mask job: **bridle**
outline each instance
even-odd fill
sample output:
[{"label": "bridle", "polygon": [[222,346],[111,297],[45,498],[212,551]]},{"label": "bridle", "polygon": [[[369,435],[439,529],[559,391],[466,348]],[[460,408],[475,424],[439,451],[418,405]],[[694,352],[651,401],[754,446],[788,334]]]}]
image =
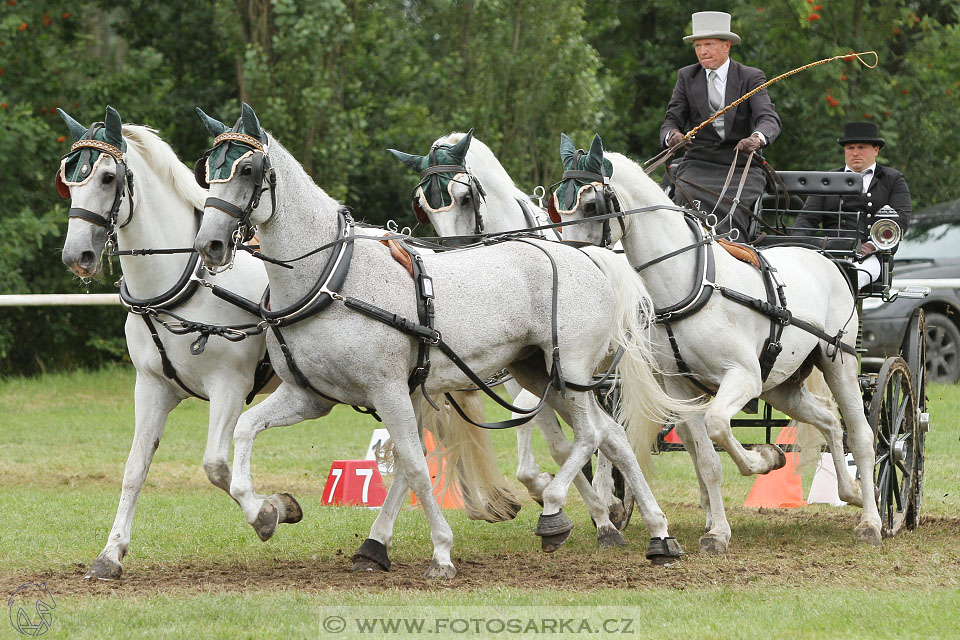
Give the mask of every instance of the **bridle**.
[{"label": "bridle", "polygon": [[[578,169],[565,170],[560,181],[550,188],[553,193],[548,202],[548,213],[552,222],[557,223],[563,222],[557,206],[558,197],[556,193],[559,186],[567,181],[574,181],[572,186],[576,186],[576,181],[587,182],[587,188],[583,191],[592,190],[594,194],[595,210],[588,214],[584,211],[584,218],[605,216],[602,223],[602,234],[601,243],[597,246],[606,247],[611,244],[610,217],[606,217],[608,213],[616,213],[622,211],[618,197],[615,190],[610,182],[610,176],[605,175],[602,161],[600,173]],[[580,189],[568,192],[566,206],[571,206]],[[587,153],[581,149],[576,152],[572,166],[579,166],[581,157]],[[617,217],[622,233],[626,232],[623,217]]]},{"label": "bridle", "polygon": [[[104,141],[93,139],[93,135],[104,126],[102,122],[91,125],[86,137],[74,142],[69,152],[61,157],[61,166],[64,159],[80,150],[80,163],[90,163],[91,149],[106,153],[114,158],[116,166],[115,177],[116,190],[113,202],[108,213],[104,215],[79,207],[71,207],[68,212],[68,218],[79,218],[107,230],[108,238],[105,247],[108,251],[116,245],[117,229],[125,227],[131,222],[134,208],[133,202],[134,184],[133,172],[126,166],[123,151],[111,144]],[[65,199],[71,198],[69,188],[63,179],[63,165],[56,173],[56,185],[59,196]],[[128,207],[128,217],[123,223],[118,225],[119,212],[125,191],[129,192]]]},{"label": "bridle", "polygon": [[[259,205],[262,194],[269,189],[271,197],[271,217],[276,211],[276,174],[260,140],[252,136],[234,131],[227,131],[214,138],[213,144],[196,163],[194,173],[197,184],[206,189],[210,188],[206,169],[210,155],[222,143],[236,143],[251,149],[250,166],[250,178],[254,188],[249,200],[243,208],[219,198],[209,197],[205,200],[204,208],[213,208],[221,211],[238,220],[237,226],[232,235],[236,242],[247,242],[255,235],[255,226],[250,226],[250,218],[253,212]],[[221,165],[227,156],[225,152],[219,161]]]},{"label": "bridle", "polygon": [[[474,211],[475,229],[476,236],[484,233],[483,217],[480,211],[481,199],[485,199],[485,193],[479,181],[467,169],[464,165],[449,165],[437,164],[436,153],[439,145],[435,145],[430,148],[429,159],[429,166],[420,173],[420,181],[415,188],[412,197],[412,207],[418,221],[423,224],[429,224],[430,220],[420,201],[420,194],[427,183],[434,188],[436,193],[441,193],[440,174],[450,174],[450,181],[467,186],[470,191],[471,200]],[[466,175],[466,182],[457,179],[457,175]]]}]

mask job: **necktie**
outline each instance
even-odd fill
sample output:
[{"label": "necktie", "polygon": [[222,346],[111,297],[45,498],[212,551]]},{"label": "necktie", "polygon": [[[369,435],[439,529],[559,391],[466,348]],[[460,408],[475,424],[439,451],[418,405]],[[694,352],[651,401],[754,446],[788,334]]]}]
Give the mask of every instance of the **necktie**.
[{"label": "necktie", "polygon": [[[714,113],[723,107],[719,91],[716,85],[718,76],[715,70],[708,71],[708,98],[710,107]],[[712,123],[721,138],[724,138],[723,121],[723,116],[719,116]]]},{"label": "necktie", "polygon": [[872,169],[867,169],[861,172],[862,177],[863,191],[865,194],[867,190],[872,179]]}]

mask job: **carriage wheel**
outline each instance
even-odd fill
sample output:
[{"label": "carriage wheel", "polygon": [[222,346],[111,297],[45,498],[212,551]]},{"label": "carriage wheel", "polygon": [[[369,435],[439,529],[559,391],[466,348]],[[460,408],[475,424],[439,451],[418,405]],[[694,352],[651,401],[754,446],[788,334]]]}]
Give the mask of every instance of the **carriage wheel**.
[{"label": "carriage wheel", "polygon": [[901,349],[901,353],[910,370],[912,385],[916,398],[916,412],[919,432],[920,436],[916,458],[917,462],[917,470],[916,493],[912,508],[907,515],[906,523],[907,528],[914,528],[919,524],[922,495],[925,454],[925,436],[929,426],[929,415],[927,411],[926,386],[926,330],[925,315],[923,309],[916,309],[910,319]]},{"label": "carriage wheel", "polygon": [[919,490],[922,477],[923,433],[920,427],[917,397],[913,388],[909,365],[900,357],[886,359],[878,375],[878,383],[870,404],[868,419],[874,431],[876,446],[876,464],[874,472],[881,520],[881,532],[884,537],[893,537],[905,526],[912,529],[917,523]]}]

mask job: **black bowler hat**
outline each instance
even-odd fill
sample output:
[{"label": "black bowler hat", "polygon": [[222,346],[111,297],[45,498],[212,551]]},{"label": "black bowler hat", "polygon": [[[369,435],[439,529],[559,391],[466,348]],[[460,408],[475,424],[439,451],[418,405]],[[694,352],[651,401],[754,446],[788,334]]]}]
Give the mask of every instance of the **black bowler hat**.
[{"label": "black bowler hat", "polygon": [[844,125],[843,137],[838,140],[838,144],[843,145],[859,142],[871,144],[882,148],[885,143],[884,139],[880,138],[877,125],[870,122],[849,122]]}]

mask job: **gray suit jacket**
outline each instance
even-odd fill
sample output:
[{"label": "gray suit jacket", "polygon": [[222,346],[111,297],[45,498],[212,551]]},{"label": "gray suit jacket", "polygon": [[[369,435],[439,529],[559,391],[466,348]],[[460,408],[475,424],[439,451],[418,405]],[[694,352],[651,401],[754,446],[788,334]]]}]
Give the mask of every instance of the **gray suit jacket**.
[{"label": "gray suit jacket", "polygon": [[[724,137],[722,141],[713,126],[704,127],[693,140],[694,147],[731,148],[755,131],[762,132],[769,145],[777,138],[781,130],[781,121],[765,89],[724,114]],[[669,130],[676,129],[685,133],[714,115],[709,106],[704,67],[698,63],[679,69],[675,86],[660,132],[661,144]],[[766,78],[761,70],[731,60],[725,88],[725,102],[729,104],[765,82]]]}]

